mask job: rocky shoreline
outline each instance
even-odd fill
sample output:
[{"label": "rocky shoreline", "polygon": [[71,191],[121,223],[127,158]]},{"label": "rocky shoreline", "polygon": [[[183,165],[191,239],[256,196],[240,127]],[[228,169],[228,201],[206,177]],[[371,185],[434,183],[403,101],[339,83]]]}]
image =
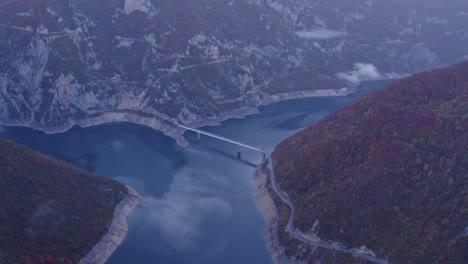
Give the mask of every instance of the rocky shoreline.
[{"label": "rocky shoreline", "polygon": [[[27,127],[40,130],[47,134],[64,133],[76,125],[84,128],[94,126],[110,123],[127,122],[147,126],[160,131],[166,135],[175,139],[178,144],[185,147],[189,144],[183,136],[184,130],[159,120],[158,117],[141,116],[136,114],[119,112],[109,112],[96,117],[75,121],[69,121],[64,127],[51,129],[41,124],[31,122],[27,124],[23,124],[0,121],[1,125]],[[264,164],[261,164],[255,173],[255,187],[257,207],[264,217],[267,227],[265,234],[265,240],[273,260],[273,263],[301,263],[299,262],[290,260],[284,253],[284,249],[279,242],[277,230],[278,228],[278,218],[277,209],[268,191],[269,178],[267,168],[262,168]],[[83,264],[96,264],[105,263],[115,250],[122,242],[126,235],[128,228],[126,217],[131,213],[138,203],[140,198],[138,194],[128,186],[129,193],[120,204],[116,207],[113,222],[107,233],[97,245],[78,263]],[[256,107],[246,107],[218,116],[214,119],[186,124],[188,126],[194,127],[213,126],[219,125],[224,121],[231,118],[241,118],[253,114],[258,113],[258,106],[267,105],[281,101],[311,97],[345,96],[355,92],[355,88],[343,88],[339,89],[315,90],[283,93],[264,98]]]},{"label": "rocky shoreline", "polygon": [[256,204],[266,223],[266,228],[264,234],[264,238],[268,250],[272,259],[273,264],[302,264],[304,263],[297,260],[292,260],[286,256],[285,249],[281,244],[278,235],[279,221],[278,208],[276,207],[269,191],[271,186],[269,174],[269,170],[266,164],[267,160],[264,160],[257,168],[254,174],[254,189],[256,196]]},{"label": "rocky shoreline", "polygon": [[[377,258],[373,252],[363,245],[361,248],[350,249],[345,247],[339,242],[327,241],[321,239],[314,234],[305,234],[298,230],[293,226],[281,226],[280,221],[281,217],[280,214],[282,210],[275,201],[280,198],[276,196],[271,180],[270,174],[269,161],[265,159],[256,169],[254,173],[254,189],[256,197],[256,204],[266,223],[264,238],[267,248],[271,256],[273,264],[295,264],[318,263],[324,261],[328,263],[373,263],[388,264],[388,260]],[[283,241],[284,237],[280,239],[281,229],[286,228],[283,235],[288,236],[286,240],[293,243],[286,247]],[[295,248],[293,253],[291,248]]]},{"label": "rocky shoreline", "polygon": [[281,101],[315,97],[333,97],[346,96],[353,93],[357,91],[356,88],[349,88],[346,87],[338,89],[330,89],[312,90],[298,91],[282,93],[263,98],[257,105],[256,107],[246,107],[227,113],[220,115],[215,119],[209,120],[205,120],[198,122],[193,122],[185,125],[192,127],[215,126],[219,126],[222,122],[232,118],[245,118],[246,116],[254,114],[259,112],[257,107],[273,104]]},{"label": "rocky shoreline", "polygon": [[[33,121],[26,123],[21,123],[9,120],[0,120],[0,125],[11,126],[26,127],[36,129],[48,134],[62,133],[66,132],[76,125],[83,128],[113,123],[126,122],[146,126],[155,129],[176,140],[177,144],[181,146],[188,146],[188,143],[183,136],[184,130],[176,126],[178,120],[167,120],[150,113],[146,116],[140,115],[134,113],[120,112],[107,112],[98,116],[77,120],[68,120],[68,122],[60,127],[51,128],[39,123]],[[332,89],[312,90],[288,92],[274,95],[267,96],[257,103],[257,107],[245,107],[226,113],[224,113],[211,119],[196,121],[183,124],[194,128],[206,126],[215,126],[219,125],[225,120],[233,118],[243,118],[252,114],[258,113],[258,107],[286,100],[297,99],[311,97],[320,97],[345,96],[355,92],[356,88],[349,88],[346,87],[338,89]]]},{"label": "rocky shoreline", "polygon": [[136,207],[140,200],[139,194],[134,190],[128,187],[128,195],[116,206],[112,223],[107,232],[88,254],[80,260],[79,264],[104,264],[111,255],[123,241],[128,231],[128,227],[127,218]]},{"label": "rocky shoreline", "polygon": [[164,134],[175,139],[178,144],[182,146],[187,146],[188,144],[186,140],[182,137],[183,130],[172,125],[167,124],[161,121],[156,117],[143,116],[131,113],[117,112],[107,112],[109,113],[104,113],[96,117],[91,117],[87,119],[75,120],[68,120],[68,122],[62,126],[52,128],[48,127],[43,124],[35,122],[24,123],[0,120],[0,125],[22,127],[30,128],[41,131],[47,134],[52,134],[65,133],[73,127],[78,126],[83,128],[102,125],[112,123],[121,123],[126,122],[146,126],[162,132]]}]

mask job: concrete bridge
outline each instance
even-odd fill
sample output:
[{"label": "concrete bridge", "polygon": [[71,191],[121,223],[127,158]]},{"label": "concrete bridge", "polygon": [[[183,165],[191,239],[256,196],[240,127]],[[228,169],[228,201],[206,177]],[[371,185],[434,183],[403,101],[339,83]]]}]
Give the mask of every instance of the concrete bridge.
[{"label": "concrete bridge", "polygon": [[203,135],[214,138],[233,144],[237,146],[237,158],[241,160],[241,148],[245,148],[262,153],[262,154],[265,158],[266,154],[264,150],[244,143],[231,139],[211,133],[201,130],[181,125],[177,125],[181,128],[197,133],[198,139],[201,139],[201,135]]}]

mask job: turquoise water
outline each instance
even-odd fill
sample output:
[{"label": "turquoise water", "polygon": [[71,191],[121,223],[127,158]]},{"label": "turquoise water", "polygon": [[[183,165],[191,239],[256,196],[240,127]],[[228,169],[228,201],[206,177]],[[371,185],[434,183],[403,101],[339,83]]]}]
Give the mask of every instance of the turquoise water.
[{"label": "turquoise water", "polygon": [[[252,174],[262,155],[245,149],[242,162],[236,159],[236,147],[218,140],[204,137],[198,143],[195,134],[188,132],[184,135],[193,143],[187,148],[179,147],[174,140],[147,127],[123,123],[84,128],[76,127],[63,134],[49,135],[30,129],[8,127],[3,135],[38,151],[53,155],[100,175],[114,178],[136,189],[142,196],[142,201],[129,219],[129,233],[124,242],[109,260],[109,264],[148,263],[227,263],[251,263],[256,264],[271,263],[263,238],[264,224],[262,217],[255,207]],[[286,101],[260,108],[260,113],[241,119],[233,119],[223,122],[221,126],[203,128],[204,130],[247,143],[269,151],[282,140],[319,120],[331,112],[349,103],[357,97],[388,82],[373,82],[360,85],[358,93],[343,97],[310,98]]]}]

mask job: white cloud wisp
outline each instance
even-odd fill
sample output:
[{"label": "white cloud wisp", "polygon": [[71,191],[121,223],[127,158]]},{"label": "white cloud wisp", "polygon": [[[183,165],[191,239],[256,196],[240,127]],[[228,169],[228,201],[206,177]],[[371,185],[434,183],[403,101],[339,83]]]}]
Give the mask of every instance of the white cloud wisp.
[{"label": "white cloud wisp", "polygon": [[354,69],[348,72],[341,72],[336,74],[337,77],[347,81],[354,84],[357,84],[363,81],[373,80],[377,80],[382,78],[382,75],[378,70],[376,66],[370,63],[355,63],[354,65]]},{"label": "white cloud wisp", "polygon": [[319,28],[309,31],[297,31],[295,32],[298,37],[306,39],[319,40],[325,40],[329,39],[345,37],[347,35],[346,32],[337,31],[324,28]]},{"label": "white cloud wisp", "polygon": [[179,252],[189,251],[194,248],[203,235],[202,227],[201,226],[204,220],[214,215],[224,217],[228,217],[232,212],[232,207],[228,202],[218,196],[215,189],[210,187],[225,185],[214,179],[217,177],[200,177],[197,173],[192,170],[183,170],[175,175],[168,192],[161,197],[143,196],[139,206],[134,215],[133,219],[138,222],[135,226],[142,229],[151,232],[157,231],[169,246]]}]

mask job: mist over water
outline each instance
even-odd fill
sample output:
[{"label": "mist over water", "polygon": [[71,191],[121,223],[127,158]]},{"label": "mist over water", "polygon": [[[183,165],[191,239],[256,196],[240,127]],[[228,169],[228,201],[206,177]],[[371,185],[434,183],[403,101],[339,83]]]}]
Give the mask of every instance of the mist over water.
[{"label": "mist over water", "polygon": [[[199,143],[195,134],[187,131],[186,136],[192,143],[188,148],[179,147],[173,139],[149,128],[131,124],[110,124],[88,128],[75,128],[63,134],[48,135],[26,128],[0,128],[0,135],[8,137],[35,150],[53,155],[100,175],[114,178],[132,187],[142,195],[142,201],[129,218],[129,232],[125,241],[109,260],[109,264],[146,263],[249,263],[262,264],[271,263],[263,238],[264,224],[262,217],[255,206],[252,174],[262,155],[248,150],[242,152],[243,161],[236,160],[236,146],[203,136]],[[260,108],[260,113],[241,119],[230,119],[220,126],[202,129],[271,151],[281,140],[316,122],[331,112],[347,104],[360,95],[387,82],[380,82],[362,84],[358,93],[344,97],[310,98],[282,102]]]}]

